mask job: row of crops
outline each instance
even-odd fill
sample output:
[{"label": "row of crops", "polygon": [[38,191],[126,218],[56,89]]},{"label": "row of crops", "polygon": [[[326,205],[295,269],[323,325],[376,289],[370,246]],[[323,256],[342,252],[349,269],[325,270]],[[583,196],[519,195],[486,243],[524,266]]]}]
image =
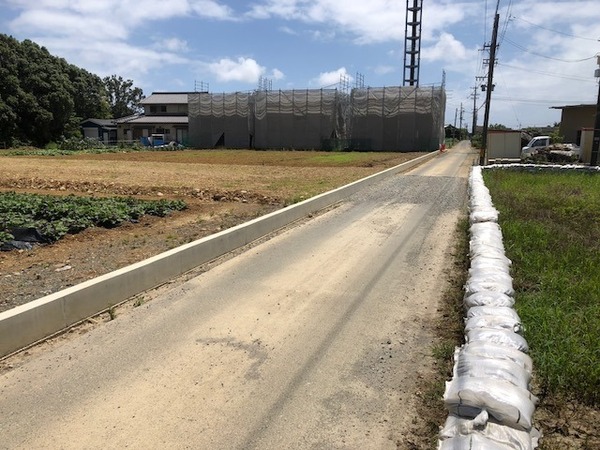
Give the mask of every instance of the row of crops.
[{"label": "row of crops", "polygon": [[80,232],[90,227],[95,227],[113,228],[127,221],[134,222],[144,215],[149,215],[163,217],[174,211],[185,209],[185,202],[178,200],[141,200],[128,197],[100,198],[96,197],[58,196],[5,192],[0,194],[0,246],[16,239],[15,234],[21,233],[25,230],[34,230],[40,241],[46,243],[55,242],[68,233],[72,234]]}]

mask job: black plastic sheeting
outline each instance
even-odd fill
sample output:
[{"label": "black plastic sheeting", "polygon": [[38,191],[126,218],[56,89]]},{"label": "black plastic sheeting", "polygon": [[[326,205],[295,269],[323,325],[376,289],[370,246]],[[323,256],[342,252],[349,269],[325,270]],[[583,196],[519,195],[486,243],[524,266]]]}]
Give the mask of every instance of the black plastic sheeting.
[{"label": "black plastic sheeting", "polygon": [[45,243],[49,242],[38,229],[34,228],[17,227],[7,231],[14,236],[13,240],[5,242],[0,246],[0,251],[23,250],[28,250],[32,249],[34,244],[39,243]]}]

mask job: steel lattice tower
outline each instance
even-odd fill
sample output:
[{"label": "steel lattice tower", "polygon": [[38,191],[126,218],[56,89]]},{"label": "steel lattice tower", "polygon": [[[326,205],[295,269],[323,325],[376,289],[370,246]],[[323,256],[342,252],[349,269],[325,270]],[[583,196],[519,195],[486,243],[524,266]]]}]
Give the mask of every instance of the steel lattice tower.
[{"label": "steel lattice tower", "polygon": [[404,76],[403,85],[419,86],[420,53],[421,47],[422,4],[422,0],[407,0],[405,34]]}]

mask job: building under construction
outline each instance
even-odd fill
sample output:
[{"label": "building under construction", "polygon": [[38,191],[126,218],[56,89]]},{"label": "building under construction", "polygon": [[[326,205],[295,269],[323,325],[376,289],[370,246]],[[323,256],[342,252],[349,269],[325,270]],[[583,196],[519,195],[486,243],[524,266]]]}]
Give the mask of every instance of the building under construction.
[{"label": "building under construction", "polygon": [[188,99],[190,146],[200,148],[232,148],[324,150],[339,149],[370,151],[426,151],[438,149],[444,138],[445,91],[443,87],[422,88],[409,86],[404,87],[366,88],[353,89],[350,94],[334,89],[320,89],[265,91],[226,94],[192,93]]}]

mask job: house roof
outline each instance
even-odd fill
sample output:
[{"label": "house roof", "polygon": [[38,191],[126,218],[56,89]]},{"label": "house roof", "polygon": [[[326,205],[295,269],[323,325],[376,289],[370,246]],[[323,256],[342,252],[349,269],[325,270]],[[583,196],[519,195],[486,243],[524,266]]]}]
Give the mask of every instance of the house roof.
[{"label": "house roof", "polygon": [[90,122],[102,127],[114,127],[115,123],[114,119],[101,119],[89,118],[82,121],[81,124],[83,124],[87,122]]},{"label": "house roof", "polygon": [[594,104],[581,104],[577,105],[573,105],[557,106],[553,106],[549,109],[564,109],[588,107],[595,107],[598,105]]},{"label": "house roof", "polygon": [[153,92],[150,96],[140,101],[140,104],[144,105],[161,104],[188,104],[188,92]]},{"label": "house roof", "polygon": [[120,123],[135,124],[175,124],[188,125],[189,121],[187,116],[138,116],[124,121],[120,121]]}]

